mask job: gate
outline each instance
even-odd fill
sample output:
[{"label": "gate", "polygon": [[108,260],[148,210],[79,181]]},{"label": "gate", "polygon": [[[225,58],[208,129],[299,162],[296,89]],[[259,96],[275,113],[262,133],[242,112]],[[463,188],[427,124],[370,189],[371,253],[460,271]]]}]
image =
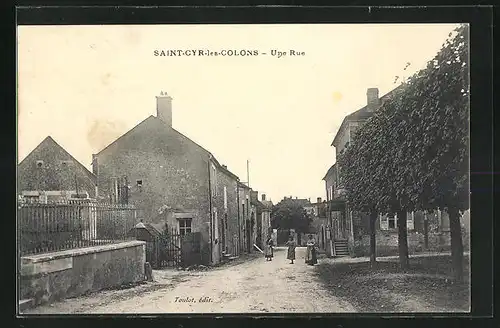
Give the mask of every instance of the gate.
[{"label": "gate", "polygon": [[198,264],[202,264],[201,243],[201,232],[189,233],[182,235],[175,229],[171,229],[168,233],[164,233],[160,236],[154,239],[147,248],[147,261],[151,263],[152,267],[155,269],[178,267],[185,267]]},{"label": "gate", "polygon": [[168,267],[177,267],[181,266],[182,262],[182,239],[180,233],[174,229],[172,229],[169,231],[164,233],[158,237],[153,240],[151,249],[152,253],[150,257],[151,261],[152,267],[156,269]]},{"label": "gate", "polygon": [[195,232],[193,233],[188,233],[182,237],[181,256],[181,266],[185,267],[189,267],[189,266],[202,264],[201,249],[201,232]]}]

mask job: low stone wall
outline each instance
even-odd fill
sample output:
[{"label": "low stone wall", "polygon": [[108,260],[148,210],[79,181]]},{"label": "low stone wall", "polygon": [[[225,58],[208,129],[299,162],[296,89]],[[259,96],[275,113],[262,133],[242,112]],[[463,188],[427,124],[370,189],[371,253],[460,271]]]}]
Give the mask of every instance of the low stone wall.
[{"label": "low stone wall", "polygon": [[[450,250],[450,236],[449,232],[435,233],[428,233],[428,248],[425,250],[424,235],[417,232],[407,232],[409,254],[413,254],[426,251],[444,252]],[[377,256],[389,256],[398,254],[398,236],[397,232],[388,232],[378,231],[376,235],[376,250]],[[367,235],[363,235],[362,238],[349,243],[350,254],[357,257],[362,256],[369,256],[370,244],[370,237]]]},{"label": "low stone wall", "polygon": [[129,283],[144,281],[145,277],[144,265],[146,260],[146,243],[142,241],[131,241],[121,243],[69,250],[22,257],[21,262],[20,287],[20,299],[33,299],[35,305],[47,303],[96,291]]}]

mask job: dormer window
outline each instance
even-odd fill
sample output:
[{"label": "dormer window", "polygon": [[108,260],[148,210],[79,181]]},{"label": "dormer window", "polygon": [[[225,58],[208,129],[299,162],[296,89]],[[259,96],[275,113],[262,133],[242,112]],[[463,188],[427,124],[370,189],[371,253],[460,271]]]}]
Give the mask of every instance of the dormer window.
[{"label": "dormer window", "polygon": [[36,161],[36,164],[37,168],[42,168],[44,164],[45,163],[41,160],[37,160],[39,161]]}]

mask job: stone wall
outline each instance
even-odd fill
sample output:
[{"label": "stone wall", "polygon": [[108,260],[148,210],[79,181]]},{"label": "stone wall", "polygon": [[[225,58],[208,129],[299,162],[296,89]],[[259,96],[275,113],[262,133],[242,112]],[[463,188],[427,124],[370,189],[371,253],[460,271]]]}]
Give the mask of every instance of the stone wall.
[{"label": "stone wall", "polygon": [[33,299],[35,305],[56,301],[126,284],[139,282],[145,279],[144,265],[146,260],[146,243],[142,241],[132,241],[121,243],[69,250],[22,257],[21,262],[20,289],[20,299]]},{"label": "stone wall", "polygon": [[[421,252],[443,252],[450,251],[451,243],[449,232],[430,232],[428,235],[428,248],[425,249],[424,234],[413,231],[414,232],[408,232],[408,246],[410,255]],[[389,256],[398,254],[398,236],[397,232],[393,232],[377,231],[376,238],[376,250],[377,256]],[[352,256],[369,256],[370,242],[370,235],[363,235],[362,237],[353,241],[349,240],[349,249]],[[469,240],[466,232],[464,232],[462,238],[464,245],[464,250],[468,250]]]}]

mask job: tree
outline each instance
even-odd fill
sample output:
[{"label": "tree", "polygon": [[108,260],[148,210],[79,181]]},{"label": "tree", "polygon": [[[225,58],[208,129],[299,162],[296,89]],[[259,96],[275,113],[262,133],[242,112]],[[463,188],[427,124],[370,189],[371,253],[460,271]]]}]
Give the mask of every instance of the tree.
[{"label": "tree", "polygon": [[399,181],[399,197],[424,210],[431,210],[437,208],[447,210],[450,220],[452,256],[455,279],[460,282],[463,278],[463,250],[460,220],[460,212],[469,208],[469,85],[468,53],[469,33],[467,25],[460,25],[450,36],[434,59],[410,80],[402,100],[403,105],[398,110],[401,116],[407,119],[398,122],[398,127],[405,135],[399,151],[406,152],[407,164],[400,172],[405,176],[407,181]]},{"label": "tree", "polygon": [[296,232],[301,233],[305,233],[309,232],[309,228],[312,221],[312,218],[307,214],[305,210],[301,204],[292,199],[285,199],[273,206],[271,214],[271,222],[272,228],[279,229],[289,230],[290,229],[295,229]]},{"label": "tree", "polygon": [[408,252],[406,232],[406,213],[411,210],[432,210],[436,208],[447,209],[450,220],[453,266],[456,280],[463,280],[463,251],[460,221],[460,212],[469,208],[469,178],[468,155],[469,145],[468,128],[469,98],[468,69],[468,26],[462,25],[449,38],[434,59],[429,62],[426,68],[418,72],[393,92],[392,97],[384,102],[379,110],[366,122],[353,139],[353,144],[339,160],[339,164],[348,168],[342,171],[348,193],[348,199],[358,208],[375,210],[381,213],[398,213],[400,263],[403,269],[408,266]]}]

